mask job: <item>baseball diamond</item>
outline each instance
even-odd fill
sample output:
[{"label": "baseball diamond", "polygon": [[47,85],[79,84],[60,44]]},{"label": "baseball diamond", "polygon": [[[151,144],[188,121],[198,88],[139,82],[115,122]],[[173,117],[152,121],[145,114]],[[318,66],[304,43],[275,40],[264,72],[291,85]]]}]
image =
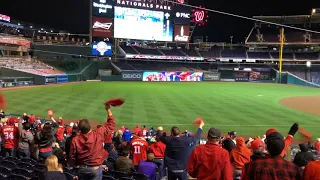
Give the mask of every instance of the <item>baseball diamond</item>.
[{"label": "baseball diamond", "polygon": [[[86,118],[101,123],[105,120],[106,114],[102,104],[108,99],[114,97],[122,97],[127,101],[122,107],[114,109],[114,113],[117,120],[117,126],[133,127],[138,124],[156,127],[160,125],[170,129],[173,125],[178,125],[182,129],[195,130],[191,122],[198,117],[202,117],[208,126],[206,127],[219,127],[224,132],[236,129],[239,134],[246,136],[263,135],[266,129],[271,128],[276,128],[281,132],[285,134],[294,122],[298,122],[300,126],[306,128],[316,137],[320,136],[319,129],[320,116],[317,110],[319,106],[310,106],[309,112],[304,108],[299,109],[297,108],[287,107],[289,96],[296,107],[301,106],[306,107],[304,99],[313,98],[318,102],[320,95],[320,91],[316,88],[303,87],[297,86],[261,83],[203,82],[183,82],[179,83],[169,82],[154,83],[142,82],[84,82],[79,83],[39,86],[5,90],[3,93],[8,101],[8,112],[13,113],[33,112],[33,114],[38,115],[42,118],[47,118],[47,109],[53,109],[56,117],[60,116],[67,120],[73,120],[82,118]],[[291,97],[299,97],[300,101],[295,101]],[[284,99],[287,103],[283,103]]]}]

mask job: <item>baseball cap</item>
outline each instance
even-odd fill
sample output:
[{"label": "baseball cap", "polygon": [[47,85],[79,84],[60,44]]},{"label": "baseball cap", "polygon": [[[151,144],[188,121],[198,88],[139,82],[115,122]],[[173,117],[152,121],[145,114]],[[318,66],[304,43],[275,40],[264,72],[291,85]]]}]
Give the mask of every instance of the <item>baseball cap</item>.
[{"label": "baseball cap", "polygon": [[284,137],[278,132],[275,132],[268,134],[266,138],[267,142],[266,141],[268,152],[269,150],[270,155],[276,156],[280,154],[283,150],[285,146]]},{"label": "baseball cap", "polygon": [[266,136],[267,136],[272,133],[275,132],[277,132],[277,130],[273,128],[269,129],[266,131]]},{"label": "baseball cap", "polygon": [[211,138],[220,138],[221,136],[221,131],[218,129],[214,128],[210,128],[208,132],[208,137]]},{"label": "baseball cap", "polygon": [[260,147],[264,147],[265,146],[264,142],[258,139],[259,140],[255,140],[251,142],[251,148],[252,150],[256,150]]},{"label": "baseball cap", "polygon": [[141,131],[139,131],[137,135],[140,137],[144,136],[143,135],[143,132]]},{"label": "baseball cap", "polygon": [[237,136],[237,132],[236,131],[232,131],[228,134],[235,136]]}]

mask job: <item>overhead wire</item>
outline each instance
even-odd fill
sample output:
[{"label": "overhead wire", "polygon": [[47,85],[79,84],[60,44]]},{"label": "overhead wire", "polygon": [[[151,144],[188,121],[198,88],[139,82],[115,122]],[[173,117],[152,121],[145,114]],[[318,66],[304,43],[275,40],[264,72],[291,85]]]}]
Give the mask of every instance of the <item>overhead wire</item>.
[{"label": "overhead wire", "polygon": [[187,4],[182,4],[178,2],[175,2],[171,0],[165,0],[163,1],[169,2],[174,4],[178,4],[184,6],[190,7],[193,8],[207,11],[216,13],[225,15],[239,18],[249,20],[263,23],[268,24],[270,24],[282,27],[289,28],[297,30],[305,31],[307,32],[320,34],[320,31],[316,31],[308,29],[296,27],[295,26],[291,26],[283,24],[273,22],[249,17],[235,14],[222,11],[214,10],[215,9],[210,9],[202,7],[198,7],[193,5]]}]

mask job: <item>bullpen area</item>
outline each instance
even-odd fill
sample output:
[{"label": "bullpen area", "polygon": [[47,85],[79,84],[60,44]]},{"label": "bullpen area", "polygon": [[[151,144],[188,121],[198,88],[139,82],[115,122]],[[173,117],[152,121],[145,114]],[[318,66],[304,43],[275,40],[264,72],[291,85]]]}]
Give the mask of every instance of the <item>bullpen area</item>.
[{"label": "bullpen area", "polygon": [[125,98],[125,104],[118,108],[113,108],[113,112],[116,118],[118,126],[124,125],[128,127],[135,127],[136,124],[156,127],[160,125],[166,128],[177,126],[184,130],[194,130],[192,123],[197,117],[202,117],[206,124],[206,128],[213,127],[218,127],[225,133],[234,130],[245,136],[263,135],[267,128],[276,128],[283,133],[286,133],[294,122],[298,122],[303,128],[313,133],[313,137],[319,137],[320,118],[319,114],[320,104],[320,89],[298,86],[260,83],[222,82],[84,82],[82,83],[64,84],[14,88],[3,91],[8,103],[7,113],[15,113],[20,114],[25,112],[34,114],[47,119],[47,109],[53,109],[56,117],[60,116],[67,120],[76,120],[82,118],[86,118],[98,124],[106,120],[106,113],[103,104],[106,100],[115,97]]}]

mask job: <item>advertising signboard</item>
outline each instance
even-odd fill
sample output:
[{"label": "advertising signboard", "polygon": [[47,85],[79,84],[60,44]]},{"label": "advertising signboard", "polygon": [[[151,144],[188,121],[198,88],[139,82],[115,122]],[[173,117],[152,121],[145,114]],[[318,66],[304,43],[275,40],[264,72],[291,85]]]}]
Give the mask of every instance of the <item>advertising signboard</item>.
[{"label": "advertising signboard", "polygon": [[173,3],[169,2],[165,0],[115,0],[115,5],[117,6],[121,6],[137,8],[154,10],[163,11],[171,11],[172,9]]},{"label": "advertising signboard", "polygon": [[92,55],[95,56],[112,56],[112,45],[110,43],[106,43],[102,41],[98,42],[93,42],[92,45]]},{"label": "advertising signboard", "polygon": [[143,81],[202,81],[203,79],[203,72],[143,72]]},{"label": "advertising signboard", "polygon": [[174,20],[174,24],[178,24],[189,25],[192,17],[191,10],[189,7],[180,6],[176,6],[174,7],[173,16]]},{"label": "advertising signboard", "polygon": [[92,19],[92,36],[95,37],[113,37],[113,20],[112,18],[94,17]]},{"label": "advertising signboard", "polygon": [[174,25],[174,41],[177,42],[188,42],[189,40],[190,31],[190,27],[189,26],[181,25]]},{"label": "advertising signboard", "polygon": [[121,7],[115,7],[114,24],[114,37],[117,38],[129,39],[144,40],[168,41],[172,41],[173,31],[173,24],[172,19],[170,13],[166,13],[161,11],[154,11],[150,10],[129,8]]},{"label": "advertising signboard", "polygon": [[68,75],[57,75],[57,83],[64,83],[68,82]]},{"label": "advertising signboard", "polygon": [[221,77],[221,76],[220,72],[204,72],[203,79],[205,81],[219,81]]},{"label": "advertising signboard", "polygon": [[104,17],[108,17],[112,18],[114,15],[114,0],[93,0],[92,3],[92,15],[95,16]]},{"label": "advertising signboard", "polygon": [[141,81],[142,79],[142,72],[136,71],[123,71],[122,73],[121,71],[122,80],[131,81]]},{"label": "advertising signboard", "polygon": [[11,19],[10,16],[5,15],[1,14],[0,15],[0,21],[3,21],[10,22]]},{"label": "advertising signboard", "polygon": [[45,84],[55,84],[56,82],[56,77],[54,76],[46,76],[45,79]]}]

